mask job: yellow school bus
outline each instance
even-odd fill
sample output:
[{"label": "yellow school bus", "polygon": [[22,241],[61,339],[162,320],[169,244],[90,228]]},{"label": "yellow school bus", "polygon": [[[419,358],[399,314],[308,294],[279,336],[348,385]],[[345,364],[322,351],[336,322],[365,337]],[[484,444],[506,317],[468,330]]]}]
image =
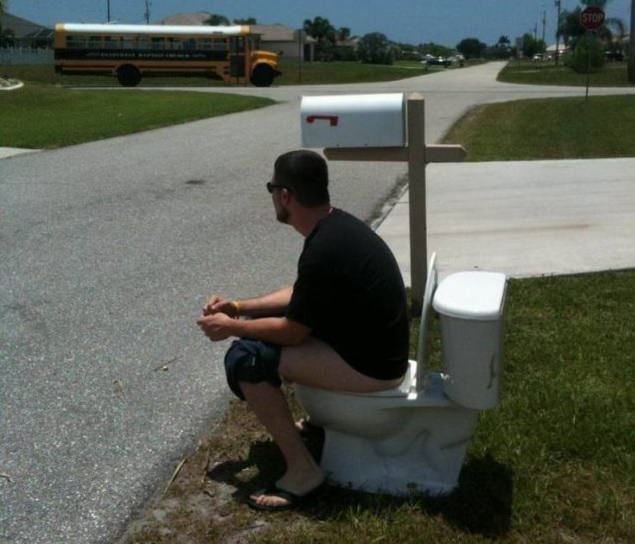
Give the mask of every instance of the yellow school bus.
[{"label": "yellow school bus", "polygon": [[117,77],[122,86],[137,86],[144,76],[155,75],[190,75],[197,74],[243,85],[248,81],[257,86],[270,86],[275,78],[279,75],[277,54],[259,49],[259,36],[251,33],[250,27],[245,25],[219,26],[119,25],[115,24],[56,24],[55,29],[55,69],[58,74],[111,74]]}]

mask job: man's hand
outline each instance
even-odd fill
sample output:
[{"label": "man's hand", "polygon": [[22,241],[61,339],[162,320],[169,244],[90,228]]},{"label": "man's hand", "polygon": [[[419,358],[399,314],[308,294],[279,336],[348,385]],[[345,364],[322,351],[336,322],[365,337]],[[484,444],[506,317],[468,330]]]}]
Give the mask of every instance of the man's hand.
[{"label": "man's hand", "polygon": [[230,317],[238,317],[238,309],[237,304],[233,301],[229,301],[213,294],[207,302],[203,309],[203,315],[206,316],[221,313],[225,314]]},{"label": "man's hand", "polygon": [[219,312],[214,314],[201,316],[197,321],[197,323],[206,336],[213,341],[219,341],[224,340],[233,334],[231,329],[232,325],[236,323],[233,319],[224,313]]}]

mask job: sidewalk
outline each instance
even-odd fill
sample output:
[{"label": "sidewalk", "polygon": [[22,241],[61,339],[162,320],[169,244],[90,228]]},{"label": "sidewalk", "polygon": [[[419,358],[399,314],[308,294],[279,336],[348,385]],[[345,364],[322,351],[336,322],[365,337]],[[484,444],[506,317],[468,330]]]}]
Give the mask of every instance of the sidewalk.
[{"label": "sidewalk", "polygon": [[[427,171],[427,195],[428,255],[436,251],[441,276],[460,270],[478,269],[500,271],[514,277],[577,273],[635,267],[635,158],[610,159],[437,164],[429,165]],[[410,285],[409,210],[407,190],[377,230],[394,252],[407,285]]]}]

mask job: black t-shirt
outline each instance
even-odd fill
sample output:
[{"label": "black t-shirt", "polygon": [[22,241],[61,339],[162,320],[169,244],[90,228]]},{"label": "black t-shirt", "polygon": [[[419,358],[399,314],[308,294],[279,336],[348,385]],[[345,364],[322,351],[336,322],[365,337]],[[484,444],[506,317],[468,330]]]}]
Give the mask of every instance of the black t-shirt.
[{"label": "black t-shirt", "polygon": [[349,364],[361,373],[377,379],[395,379],[405,374],[408,362],[409,333],[405,287],[396,260],[384,241],[364,223],[346,212],[334,208],[331,213],[320,221],[305,241],[298,265],[298,275],[286,316],[312,329],[311,334],[327,343]]}]

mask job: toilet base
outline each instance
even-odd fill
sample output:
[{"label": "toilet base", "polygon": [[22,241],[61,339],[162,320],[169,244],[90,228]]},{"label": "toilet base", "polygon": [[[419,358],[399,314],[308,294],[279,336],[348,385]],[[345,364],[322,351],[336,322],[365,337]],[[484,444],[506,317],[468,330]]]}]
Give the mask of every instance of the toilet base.
[{"label": "toilet base", "polygon": [[320,465],[330,483],[337,486],[372,493],[383,493],[400,496],[408,496],[419,493],[434,496],[441,496],[450,493],[456,486],[466,452],[477,418],[475,413],[472,429],[465,429],[465,438],[454,441],[450,444],[443,444],[431,437],[428,432],[421,435],[404,451],[394,451],[390,440],[380,441],[351,435],[325,428],[325,441]]}]

